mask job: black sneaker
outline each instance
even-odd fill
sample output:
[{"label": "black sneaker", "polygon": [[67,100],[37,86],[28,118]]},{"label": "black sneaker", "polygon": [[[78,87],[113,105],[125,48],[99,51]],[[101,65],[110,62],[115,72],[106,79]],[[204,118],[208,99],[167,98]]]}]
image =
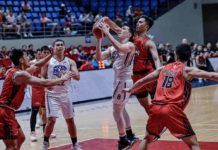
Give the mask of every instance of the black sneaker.
[{"label": "black sneaker", "polygon": [[126,140],[119,140],[118,143],[118,150],[125,150],[129,149],[132,145],[132,142],[126,138],[124,139]]},{"label": "black sneaker", "polygon": [[127,136],[127,137],[132,143],[133,144],[139,140],[140,139],[136,136],[135,135],[135,134],[130,135],[132,136]]}]

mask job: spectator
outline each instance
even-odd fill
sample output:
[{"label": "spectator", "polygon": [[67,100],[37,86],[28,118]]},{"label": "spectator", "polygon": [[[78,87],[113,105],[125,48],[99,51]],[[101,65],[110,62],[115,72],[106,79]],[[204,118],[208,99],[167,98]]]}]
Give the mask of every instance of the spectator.
[{"label": "spectator", "polygon": [[18,34],[16,35],[20,35],[20,32],[21,26],[17,24],[16,18],[14,14],[13,15],[13,11],[9,11],[8,15],[6,17],[6,21],[4,25],[3,23],[3,29],[5,33],[5,30],[16,30],[14,31]]},{"label": "spectator", "polygon": [[67,15],[67,11],[64,3],[62,3],[60,7],[59,16],[60,19],[66,18],[64,17]]},{"label": "spectator", "polygon": [[166,60],[167,51],[166,51],[163,43],[160,43],[158,46],[158,53],[160,60],[162,64],[166,64],[167,58]]},{"label": "spectator", "polygon": [[203,51],[202,50],[198,52],[200,53],[196,56],[196,64],[199,69],[207,71],[207,67],[206,58]]},{"label": "spectator", "polygon": [[6,71],[6,67],[2,64],[0,67],[0,79],[4,78],[5,76]]},{"label": "spectator", "polygon": [[23,44],[25,45],[22,45],[21,50],[27,51],[28,49],[27,50],[27,45]]},{"label": "spectator", "polygon": [[8,5],[7,8],[6,12],[6,16],[11,12],[13,11],[13,6],[12,5]]},{"label": "spectator", "polygon": [[[28,37],[33,37],[31,27],[31,23],[30,23],[25,15],[24,11],[21,11],[19,16],[17,18],[18,23],[21,27],[22,30],[23,28],[23,33],[24,37],[30,36]],[[28,31],[28,36],[27,34]]]},{"label": "spectator", "polygon": [[91,61],[91,63],[94,69],[99,69],[99,64],[96,58],[96,55],[93,55],[93,57]]},{"label": "spectator", "polygon": [[175,55],[174,51],[172,51],[168,52],[167,56],[168,54],[167,58],[167,62],[166,63],[168,64],[174,62],[175,62]]},{"label": "spectator", "polygon": [[2,33],[3,24],[6,22],[6,18],[4,13],[4,9],[3,11],[2,6],[0,6],[0,32]]},{"label": "spectator", "polygon": [[2,46],[1,49],[1,51],[7,51],[7,50],[6,46]]},{"label": "spectator", "polygon": [[92,12],[88,12],[90,13],[86,14],[85,19],[85,23],[89,25],[92,25],[94,21],[94,17]]},{"label": "spectator", "polygon": [[30,12],[32,9],[30,5],[29,5],[27,0],[24,0],[24,2],[21,6],[22,11],[26,12]]},{"label": "spectator", "polygon": [[212,45],[209,41],[206,46],[206,47],[209,52],[213,52]]},{"label": "spectator", "polygon": [[71,12],[72,11],[68,10],[66,15],[65,18],[66,20],[70,20],[73,24],[74,23],[76,18],[75,14],[71,14]]},{"label": "spectator", "polygon": [[116,15],[115,22],[119,27],[122,27],[123,25],[123,21],[122,16],[118,15]]},{"label": "spectator", "polygon": [[97,12],[99,13],[95,16],[94,21],[95,22],[96,22],[102,18],[103,17],[101,13],[102,12]]},{"label": "spectator", "polygon": [[40,20],[43,28],[44,34],[46,33],[48,28],[51,27],[51,35],[54,35],[54,33],[57,29],[58,31],[58,24],[53,22],[52,21],[52,20],[47,17],[46,18],[46,14],[47,13],[43,12],[42,11]]},{"label": "spectator", "polygon": [[94,68],[92,65],[91,60],[87,59],[89,60],[86,60],[84,64],[79,68],[80,71],[91,70],[95,69]]},{"label": "spectator", "polygon": [[[65,35],[69,36],[70,35],[74,35],[78,32],[77,31],[73,31],[73,29],[77,29],[76,30],[78,29],[74,28],[74,22],[75,16],[72,16],[70,13],[70,11],[68,11],[66,16],[65,17],[65,21],[63,25],[63,30]],[[76,24],[75,26],[77,26]]]},{"label": "spectator", "polygon": [[133,25],[133,20],[134,14],[133,10],[132,5],[130,5],[127,10],[125,14],[125,15],[127,19],[128,24],[131,26]]},{"label": "spectator", "polygon": [[87,14],[84,12],[82,12],[79,17],[79,19],[80,23],[85,24],[85,18]]},{"label": "spectator", "polygon": [[143,10],[139,8],[136,8],[134,12],[134,16],[135,18],[139,17],[143,15]]},{"label": "spectator", "polygon": [[33,44],[29,44],[27,49],[26,52],[30,59],[31,60],[33,60],[35,58],[34,53]]}]

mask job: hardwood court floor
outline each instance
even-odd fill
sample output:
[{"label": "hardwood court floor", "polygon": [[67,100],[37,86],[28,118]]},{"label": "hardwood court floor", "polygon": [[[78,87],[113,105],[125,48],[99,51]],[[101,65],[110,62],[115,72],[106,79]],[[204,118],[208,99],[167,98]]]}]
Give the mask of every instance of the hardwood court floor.
[{"label": "hardwood court floor", "polygon": [[[191,101],[185,111],[190,120],[195,132],[196,132],[199,141],[205,141],[218,142],[218,84],[213,86],[204,87],[193,89]],[[75,118],[77,126],[78,132],[78,137],[79,141],[95,138],[117,138],[117,130],[112,115],[112,104],[110,100],[106,100],[104,101],[81,104],[75,106],[76,117]],[[133,96],[130,100],[127,106],[127,109],[130,115],[132,124],[133,130],[141,139],[144,135],[147,116],[142,108],[138,103],[136,99]],[[29,123],[30,113],[25,114],[27,115],[20,115],[17,117],[20,124],[26,135],[26,140],[21,149],[24,150],[40,150],[42,142],[42,129],[36,129],[37,136],[39,140],[36,142],[30,142],[30,127]],[[65,122],[60,112],[60,116],[57,120],[54,131],[57,136],[57,139],[50,139],[51,148],[52,147],[70,143],[70,139],[67,130]],[[170,135],[170,134],[167,130],[160,139],[167,140],[178,140]],[[4,146],[2,142],[0,142],[0,150],[4,149]]]}]

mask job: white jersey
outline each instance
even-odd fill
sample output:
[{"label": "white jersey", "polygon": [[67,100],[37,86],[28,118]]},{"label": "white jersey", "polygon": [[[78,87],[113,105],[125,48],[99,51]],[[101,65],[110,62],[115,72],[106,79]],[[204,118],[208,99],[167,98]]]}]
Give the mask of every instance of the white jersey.
[{"label": "white jersey", "polygon": [[112,59],[114,59],[113,68],[113,69],[115,73],[115,81],[118,80],[127,80],[131,79],[131,77],[133,73],[133,61],[135,54],[134,50],[133,52],[121,52],[117,50],[112,46],[108,48],[110,52]]},{"label": "white jersey", "polygon": [[[52,57],[48,64],[48,69],[47,73],[48,79],[55,79],[59,78],[68,71],[70,71],[70,60],[66,57],[61,61],[60,62],[53,57]],[[58,96],[60,94],[68,94],[70,90],[70,79],[59,85],[54,86],[50,88],[47,88],[47,93],[52,96]],[[54,95],[55,94],[57,95]]]}]

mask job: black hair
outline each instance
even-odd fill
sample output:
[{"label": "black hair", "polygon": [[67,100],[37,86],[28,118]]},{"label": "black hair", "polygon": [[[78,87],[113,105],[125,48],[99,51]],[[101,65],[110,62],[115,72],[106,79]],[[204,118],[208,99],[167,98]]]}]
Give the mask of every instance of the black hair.
[{"label": "black hair", "polygon": [[190,60],[191,54],[191,47],[187,44],[181,44],[177,46],[176,49],[176,53],[180,61],[186,61]]},{"label": "black hair", "polygon": [[47,46],[45,45],[41,47],[41,51],[47,50],[50,51],[50,48]]},{"label": "black hair", "polygon": [[64,45],[66,43],[64,41],[60,39],[56,39],[53,43],[53,48],[57,42],[63,42]]},{"label": "black hair", "polygon": [[132,29],[129,25],[125,24],[121,27],[127,26],[129,29],[130,34],[131,32],[131,36],[129,40],[129,41],[133,42],[134,32],[133,27]]},{"label": "black hair", "polygon": [[35,50],[37,51],[35,52],[41,51],[39,52],[43,51],[39,48]]},{"label": "black hair", "polygon": [[14,65],[16,66],[20,65],[20,61],[19,63],[20,58],[22,58],[24,54],[22,50],[17,49],[13,49],[15,50],[12,50],[10,54],[10,58]]},{"label": "black hair", "polygon": [[148,30],[153,26],[154,22],[152,18],[148,16],[144,15],[141,16],[136,19],[136,23],[137,23],[139,19],[144,18],[146,23],[148,24]]}]

